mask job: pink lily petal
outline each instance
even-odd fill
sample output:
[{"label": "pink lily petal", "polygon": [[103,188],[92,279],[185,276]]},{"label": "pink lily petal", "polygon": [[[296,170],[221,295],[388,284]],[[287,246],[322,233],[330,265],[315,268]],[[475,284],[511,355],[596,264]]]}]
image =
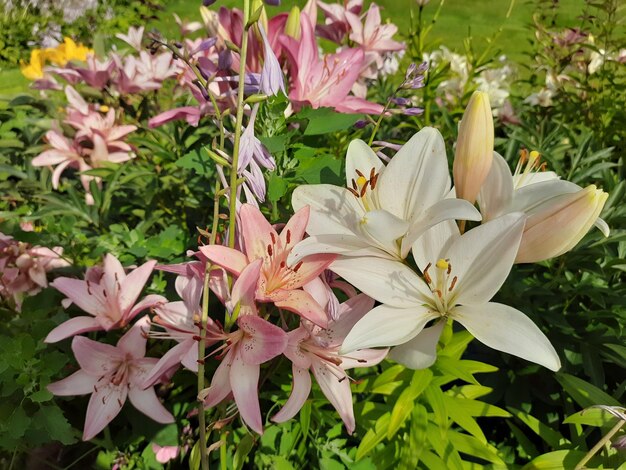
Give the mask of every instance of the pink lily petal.
[{"label": "pink lily petal", "polygon": [[245,241],[245,251],[249,261],[259,258],[265,258],[267,255],[268,246],[272,244],[272,234],[275,240],[279,237],[274,229],[257,208],[249,204],[242,204],[239,214],[241,221],[241,228],[242,236]]},{"label": "pink lily petal", "polygon": [[128,389],[126,386],[115,386],[109,383],[104,383],[100,385],[96,385],[97,389],[91,396],[87,410],[83,435],[83,440],[86,441],[91,439],[104,429],[120,412],[127,397]]},{"label": "pink lily petal", "polygon": [[376,365],[386,358],[389,351],[389,349],[365,349],[361,350],[358,350],[343,356],[341,365],[342,369],[346,370],[357,367],[370,367]]},{"label": "pink lily petal", "polygon": [[149,278],[153,270],[156,265],[156,261],[149,261],[135,269],[127,275],[125,281],[122,285],[119,295],[120,307],[123,312],[127,311],[136,301]]},{"label": "pink lily petal", "polygon": [[101,330],[103,328],[95,317],[81,316],[79,317],[75,317],[70,319],[53,329],[46,337],[44,341],[46,343],[54,343],[75,335],[91,331]]},{"label": "pink lily petal", "polygon": [[248,260],[242,252],[231,248],[219,245],[207,245],[199,248],[200,252],[206,256],[211,261],[237,276],[239,276],[248,263]]},{"label": "pink lily petal", "polygon": [[62,380],[49,384],[46,388],[55,395],[62,396],[82,395],[94,392],[94,386],[99,378],[89,374],[83,370],[78,370],[78,371]]},{"label": "pink lily petal", "polygon": [[159,423],[171,423],[175,421],[173,416],[163,405],[159,400],[153,388],[151,387],[145,390],[135,387],[130,387],[127,395],[134,407],[153,420]]},{"label": "pink lily petal", "polygon": [[192,346],[197,344],[194,340],[189,340],[178,344],[169,350],[166,354],[162,356],[153,368],[149,372],[139,388],[145,389],[154,385],[169,371],[179,364],[183,356],[189,352],[190,342]]},{"label": "pink lily petal", "polygon": [[63,172],[72,162],[71,160],[67,160],[67,161],[60,163],[54,170],[52,176],[51,182],[54,189],[58,189],[60,178]]},{"label": "pink lily petal", "polygon": [[309,206],[305,206],[296,212],[290,219],[281,232],[280,237],[284,250],[289,251],[296,244],[303,239],[308,221],[309,220],[310,210]]},{"label": "pink lily petal", "polygon": [[344,423],[349,434],[352,434],[355,428],[355,421],[349,380],[346,376],[343,379],[339,378],[332,373],[329,367],[319,360],[313,362],[312,366],[314,375],[323,393],[338,412]]},{"label": "pink lily petal", "polygon": [[126,274],[123,267],[118,259],[109,253],[104,257],[103,268],[103,275],[101,281],[101,283],[108,294],[118,293],[118,289],[126,277]]},{"label": "pink lily petal", "polygon": [[82,97],[74,88],[70,86],[66,86],[65,91],[66,96],[69,104],[73,107],[77,109],[81,114],[86,115],[89,113],[89,108],[87,103]]},{"label": "pink lily petal", "polygon": [[256,315],[257,311],[255,299],[258,282],[263,261],[262,259],[257,259],[245,268],[233,286],[231,297],[231,302],[233,307],[238,304],[240,308],[239,315]]},{"label": "pink lily petal", "polygon": [[75,336],[72,341],[72,350],[81,368],[90,374],[99,377],[108,373],[117,368],[119,362],[124,360],[124,353],[114,346],[108,344],[102,343],[80,336]]},{"label": "pink lily petal", "polygon": [[192,340],[189,340],[182,343],[186,345],[187,351],[183,356],[181,360],[182,365],[193,372],[198,372],[198,349],[196,341]]},{"label": "pink lily petal", "polygon": [[248,365],[259,365],[283,353],[287,345],[288,339],[287,334],[280,328],[259,317],[251,315],[238,316],[237,323],[240,328],[245,334],[239,347],[239,354],[244,363]]},{"label": "pink lily petal", "polygon": [[33,159],[30,163],[34,166],[53,166],[65,161],[70,160],[66,152],[55,149],[51,149],[43,152]]},{"label": "pink lily petal", "polygon": [[311,387],[311,379],[309,370],[300,368],[294,364],[292,365],[293,383],[292,390],[288,400],[280,411],[270,419],[277,423],[284,422],[294,417],[300,410],[306,401],[309,395]]},{"label": "pink lily petal", "polygon": [[319,254],[309,255],[304,258],[302,263],[297,270],[297,272],[292,273],[291,280],[289,283],[289,289],[297,289],[308,283],[318,276],[333,263],[337,257],[337,254],[321,253]]},{"label": "pink lily petal", "polygon": [[293,312],[323,328],[327,328],[329,320],[327,314],[313,298],[310,294],[302,290],[293,290],[289,291],[280,291],[280,298],[273,301],[278,308],[283,308]]},{"label": "pink lily petal", "polygon": [[201,392],[198,398],[203,400],[205,407],[213,407],[224,400],[231,392],[230,372],[232,363],[234,358],[234,353],[231,349],[222,360],[222,361],[216,370],[211,381],[211,386]]},{"label": "pink lily petal", "polygon": [[148,295],[135,305],[122,319],[122,323],[127,323],[131,320],[138,314],[145,309],[154,307],[160,304],[163,304],[167,302],[166,298],[160,295],[155,294]]},{"label": "pink lily petal", "polygon": [[145,356],[146,348],[147,335],[150,329],[150,318],[146,315],[137,321],[120,339],[116,346],[133,358],[141,358]]},{"label": "pink lily petal", "polygon": [[230,372],[230,379],[233,395],[243,421],[253,430],[259,434],[263,434],[263,428],[260,407],[258,397],[258,382],[260,373],[260,369],[259,365],[253,364],[245,364],[241,357],[236,356],[232,364]]},{"label": "pink lily petal", "polygon": [[301,325],[300,327],[287,333],[288,337],[288,345],[283,353],[288,359],[292,361],[295,366],[301,369],[306,369],[308,370],[311,365],[311,355],[303,353],[300,347],[300,343],[310,337],[311,333],[306,328]]}]

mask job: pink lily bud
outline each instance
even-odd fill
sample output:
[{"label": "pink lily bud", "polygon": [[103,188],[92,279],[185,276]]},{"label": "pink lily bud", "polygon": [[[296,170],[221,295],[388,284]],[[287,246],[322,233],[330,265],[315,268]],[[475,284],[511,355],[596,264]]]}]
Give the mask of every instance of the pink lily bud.
[{"label": "pink lily bud", "polygon": [[493,119],[488,94],[484,92],[476,91],[471,97],[460,124],[453,166],[453,173],[457,197],[474,203],[482,185],[490,170],[493,158],[494,142],[494,132]]},{"label": "pink lily bud", "polygon": [[581,240],[597,219],[609,195],[593,184],[579,191],[565,194],[552,198],[529,211],[522,238],[515,263],[529,263],[543,261],[560,255],[570,250]]}]

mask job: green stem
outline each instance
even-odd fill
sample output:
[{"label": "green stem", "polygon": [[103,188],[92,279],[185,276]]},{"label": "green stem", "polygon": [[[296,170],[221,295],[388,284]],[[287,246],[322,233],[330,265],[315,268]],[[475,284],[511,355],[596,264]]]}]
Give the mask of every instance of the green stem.
[{"label": "green stem", "polygon": [[221,470],[228,470],[227,463],[227,433],[225,429],[223,429],[221,433],[220,441],[221,440],[222,441],[222,445],[220,447],[220,464]]},{"label": "green stem", "polygon": [[[373,130],[368,142],[368,145],[371,146],[377,133],[379,129],[383,119],[391,103],[391,98],[389,98],[384,108],[376,122]],[[396,95],[397,89],[396,91],[392,96]]]},{"label": "green stem", "polygon": [[[209,285],[211,266],[210,262],[205,263],[205,270],[203,290],[201,323],[198,346],[198,367],[197,384],[198,396],[205,387],[205,372],[204,361],[206,346],[205,340],[206,336],[206,326],[208,322],[208,315],[210,292]],[[209,470],[209,465],[207,446],[206,423],[205,409],[202,401],[198,401],[199,434],[202,470]],[[214,244],[216,240],[219,216],[219,202],[220,182],[218,178],[215,184],[215,196],[213,210],[213,215],[212,228],[209,243]]]},{"label": "green stem", "polygon": [[[238,176],[237,172],[240,149],[240,141],[242,132],[244,108],[244,87],[248,42],[248,24],[250,16],[250,0],[243,0],[244,5],[243,12],[243,22],[244,28],[242,36],[240,51],[240,63],[237,102],[237,109],[232,164],[230,176],[229,225],[229,233],[228,246],[234,249],[235,241],[236,211],[236,193],[238,185]],[[236,312],[230,317],[226,315],[225,327],[227,331],[236,319]]]},{"label": "green stem", "polygon": [[626,422],[626,420],[619,420],[617,424],[604,436],[596,444],[580,461],[575,468],[575,470],[579,470],[583,469],[585,464],[614,436],[622,427]]}]

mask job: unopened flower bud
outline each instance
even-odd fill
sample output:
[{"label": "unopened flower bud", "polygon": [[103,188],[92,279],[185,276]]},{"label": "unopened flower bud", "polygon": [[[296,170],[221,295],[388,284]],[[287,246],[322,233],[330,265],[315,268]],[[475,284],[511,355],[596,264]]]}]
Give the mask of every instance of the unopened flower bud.
[{"label": "unopened flower bud", "polygon": [[300,9],[296,6],[294,6],[289,13],[287,21],[285,27],[285,34],[299,41],[301,36],[301,31],[300,18],[301,14]]},{"label": "unopened flower bud", "polygon": [[550,199],[527,212],[528,218],[526,222],[522,239],[515,262],[520,263],[529,263],[543,261],[560,255],[572,249],[584,236],[596,221],[607,199],[608,194],[592,185],[576,192],[563,194]]},{"label": "unopened flower bud", "polygon": [[477,90],[472,96],[460,123],[453,167],[454,180],[457,197],[474,203],[482,185],[490,170],[493,158],[494,142],[494,130],[492,112],[490,106],[488,94]]}]

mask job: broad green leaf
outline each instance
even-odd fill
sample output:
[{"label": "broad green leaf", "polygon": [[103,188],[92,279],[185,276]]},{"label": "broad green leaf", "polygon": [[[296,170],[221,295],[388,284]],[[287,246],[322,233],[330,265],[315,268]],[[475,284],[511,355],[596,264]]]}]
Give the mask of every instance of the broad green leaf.
[{"label": "broad green leaf", "polygon": [[279,153],[284,151],[287,139],[287,136],[283,135],[276,135],[269,137],[263,136],[259,136],[258,138],[271,154]]},{"label": "broad green leaf", "polygon": [[193,170],[200,176],[206,176],[212,174],[214,163],[212,160],[204,150],[193,150],[177,160],[175,163],[179,167]]},{"label": "broad green leaf", "polygon": [[283,177],[279,176],[274,172],[270,174],[267,194],[268,198],[271,202],[275,202],[285,195],[287,191],[288,187],[287,183]]},{"label": "broad green leaf", "polygon": [[384,414],[376,421],[374,429],[369,429],[363,438],[357,450],[355,459],[359,460],[365,456],[370,452],[386,437],[390,419],[390,413],[388,412]]},{"label": "broad green leaf", "polygon": [[247,456],[251,450],[254,444],[254,440],[250,434],[246,434],[241,440],[237,446],[236,451],[233,458],[233,468],[236,470],[241,470],[245,462]]},{"label": "broad green leaf", "polygon": [[416,370],[413,375],[410,385],[403,390],[393,407],[387,433],[387,438],[391,440],[407,419],[414,407],[414,401],[425,389],[429,385],[433,375],[428,368],[423,370]]},{"label": "broad green leaf", "polygon": [[519,419],[531,429],[536,434],[540,437],[553,448],[557,448],[561,446],[561,441],[569,442],[558,433],[548,426],[541,422],[536,418],[524,412],[511,407],[506,407],[512,414],[514,416]]},{"label": "broad green leaf", "polygon": [[336,460],[329,458],[321,458],[319,461],[319,466],[320,470],[345,470],[346,467],[341,463]]},{"label": "broad green leaf", "polygon": [[157,433],[151,440],[158,445],[163,446],[173,446],[178,445],[178,427],[173,423],[167,425],[160,429]]},{"label": "broad green leaf", "polygon": [[565,390],[573,399],[579,405],[585,409],[594,405],[601,405],[620,406],[621,404],[610,395],[591,384],[574,376],[564,373],[557,373],[556,378]]},{"label": "broad green leaf", "polygon": [[56,406],[53,405],[49,406],[42,406],[33,416],[33,423],[36,428],[45,430],[48,434],[51,440],[58,441],[66,445],[74,443],[76,440],[72,427],[64,416],[60,408]]},{"label": "broad green leaf", "polygon": [[320,108],[316,109],[306,108],[296,115],[295,118],[304,118],[310,120],[303,135],[315,135],[326,134],[346,129],[354,125],[358,120],[364,117],[360,114],[350,114],[338,113],[330,108]]}]

